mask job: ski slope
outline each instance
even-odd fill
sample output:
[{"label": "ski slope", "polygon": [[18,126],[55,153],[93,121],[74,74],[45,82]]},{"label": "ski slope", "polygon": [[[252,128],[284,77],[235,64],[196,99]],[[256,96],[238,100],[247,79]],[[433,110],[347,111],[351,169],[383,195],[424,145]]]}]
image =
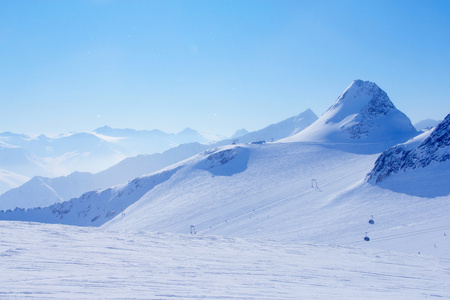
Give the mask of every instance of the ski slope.
[{"label": "ski slope", "polygon": [[[450,241],[445,234],[450,234],[450,223],[447,216],[450,206],[450,196],[427,197],[390,189],[387,181],[387,186],[373,185],[364,181],[379,154],[371,154],[374,145],[322,145],[307,143],[271,143],[263,145],[251,145],[221,148],[212,153],[205,153],[185,162],[170,179],[149,191],[141,198],[103,226],[113,230],[124,229],[136,231],[142,230],[189,233],[191,224],[201,235],[218,235],[249,238],[266,238],[294,242],[305,241],[318,243],[347,244],[389,250],[449,257]],[[447,188],[448,177],[436,174],[448,174],[448,164],[435,174],[433,169],[423,170],[421,176],[435,178],[437,191],[441,188],[443,194]],[[208,169],[203,166],[215,158],[217,163]],[[402,186],[407,190],[411,182],[401,182],[395,186]],[[363,241],[366,231],[372,240],[369,244]],[[318,188],[311,188],[312,178],[318,182]],[[375,221],[374,225],[367,223],[373,214]]]},{"label": "ski slope", "polygon": [[107,231],[99,228],[0,221],[0,256],[2,272],[0,272],[0,298],[41,299],[245,299],[450,299],[450,260],[417,254],[413,255],[350,247],[319,245],[304,243],[283,243],[267,240],[147,232]]}]

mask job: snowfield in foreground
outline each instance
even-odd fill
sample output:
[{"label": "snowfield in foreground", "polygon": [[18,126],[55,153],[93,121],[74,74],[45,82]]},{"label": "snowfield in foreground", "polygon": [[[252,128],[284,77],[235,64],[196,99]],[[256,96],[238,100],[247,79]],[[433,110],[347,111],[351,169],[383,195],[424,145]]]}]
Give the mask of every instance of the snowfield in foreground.
[{"label": "snowfield in foreground", "polygon": [[103,229],[73,226],[1,221],[0,226],[0,298],[69,299],[81,298],[174,299],[224,298],[234,299],[401,299],[450,298],[450,260],[422,255],[403,254],[378,250],[316,244],[279,242],[266,240],[187,235],[164,233],[107,231]]}]

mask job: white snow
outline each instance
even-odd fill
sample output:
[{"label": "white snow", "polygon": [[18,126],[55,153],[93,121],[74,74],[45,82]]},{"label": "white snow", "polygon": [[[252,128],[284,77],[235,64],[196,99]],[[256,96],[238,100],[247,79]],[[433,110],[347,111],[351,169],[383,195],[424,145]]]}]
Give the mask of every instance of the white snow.
[{"label": "white snow", "polygon": [[360,248],[283,242],[255,239],[247,239],[145,232],[108,231],[104,229],[18,222],[0,222],[0,256],[2,272],[0,272],[0,298],[41,299],[358,299],[450,299],[450,260],[416,254],[412,255]]}]

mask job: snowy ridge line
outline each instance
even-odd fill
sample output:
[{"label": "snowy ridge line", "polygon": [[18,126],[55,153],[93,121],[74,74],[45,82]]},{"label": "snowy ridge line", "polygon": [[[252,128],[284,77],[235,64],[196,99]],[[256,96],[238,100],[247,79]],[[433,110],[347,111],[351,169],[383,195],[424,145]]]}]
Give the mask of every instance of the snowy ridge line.
[{"label": "snowy ridge line", "polygon": [[[436,232],[440,231],[444,229],[450,229],[450,225],[443,225],[445,226],[441,226],[432,228],[424,229],[413,231],[402,233],[375,238],[371,238],[370,241],[378,242],[381,241],[385,241],[398,238],[414,236],[423,234],[427,233]],[[344,243],[341,245],[347,245],[360,243],[364,243],[364,241],[357,241],[353,242]]]}]

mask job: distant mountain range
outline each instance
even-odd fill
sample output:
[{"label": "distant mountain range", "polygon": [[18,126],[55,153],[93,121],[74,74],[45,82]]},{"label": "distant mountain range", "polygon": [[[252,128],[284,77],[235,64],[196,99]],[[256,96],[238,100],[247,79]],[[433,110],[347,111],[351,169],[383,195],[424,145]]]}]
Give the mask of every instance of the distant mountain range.
[{"label": "distant mountain range", "polygon": [[425,119],[427,120],[423,120],[415,124],[414,125],[415,129],[419,131],[426,130],[430,129],[434,127],[442,121],[429,119]]},{"label": "distant mountain range", "polygon": [[23,183],[35,176],[41,176],[50,177],[66,175],[75,171],[82,172],[100,172],[112,166],[125,158],[142,154],[150,154],[162,152],[181,144],[194,142],[201,143],[208,143],[213,142],[193,129],[187,128],[177,134],[170,134],[157,130],[115,129],[105,126],[89,132],[65,134],[52,138],[42,135],[35,137],[22,134],[16,134],[8,132],[0,133],[0,194]]}]

